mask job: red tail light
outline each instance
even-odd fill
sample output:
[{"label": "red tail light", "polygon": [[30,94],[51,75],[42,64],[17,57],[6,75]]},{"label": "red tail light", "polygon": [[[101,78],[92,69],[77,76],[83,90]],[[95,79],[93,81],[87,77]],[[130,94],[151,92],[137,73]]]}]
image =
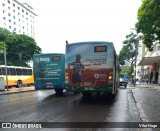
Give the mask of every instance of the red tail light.
[{"label": "red tail light", "polygon": [[110,80],[112,80],[112,76],[111,75],[107,78]]},{"label": "red tail light", "polygon": [[113,72],[109,72],[109,74],[108,79],[111,80],[113,79]]},{"label": "red tail light", "polygon": [[66,75],[66,80],[69,80],[69,77],[67,72]]}]

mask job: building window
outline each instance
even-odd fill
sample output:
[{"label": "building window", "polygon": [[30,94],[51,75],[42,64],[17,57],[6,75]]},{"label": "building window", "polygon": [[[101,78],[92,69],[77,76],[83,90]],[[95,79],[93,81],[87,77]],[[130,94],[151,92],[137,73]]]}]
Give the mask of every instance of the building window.
[{"label": "building window", "polygon": [[11,29],[11,26],[8,27]]},{"label": "building window", "polygon": [[5,13],[5,10],[3,10],[3,13]]},{"label": "building window", "polygon": [[23,8],[22,11],[23,12],[24,12]]},{"label": "building window", "polygon": [[10,10],[10,7],[7,8]]},{"label": "building window", "polygon": [[14,8],[15,6],[15,4],[13,3]]},{"label": "building window", "polygon": [[18,14],[19,15],[20,15],[19,11]]},{"label": "building window", "polygon": [[10,22],[11,22],[10,18],[9,21]]},{"label": "building window", "polygon": [[15,19],[15,16],[12,17]]},{"label": "building window", "polygon": [[15,12],[15,10],[12,11]]},{"label": "building window", "polygon": [[8,16],[11,16],[10,12],[9,14],[8,12]]},{"label": "building window", "polygon": [[6,17],[3,17],[3,20],[6,20]]},{"label": "building window", "polygon": [[5,6],[4,2],[3,4],[2,2],[2,6]]},{"label": "building window", "polygon": [[20,9],[20,7],[16,7],[18,8],[19,11]]},{"label": "building window", "polygon": [[8,0],[9,5],[10,4],[10,0]]},{"label": "building window", "polygon": [[16,22],[14,22],[14,25],[16,25]]},{"label": "building window", "polygon": [[28,15],[28,12],[26,12],[26,15]]}]

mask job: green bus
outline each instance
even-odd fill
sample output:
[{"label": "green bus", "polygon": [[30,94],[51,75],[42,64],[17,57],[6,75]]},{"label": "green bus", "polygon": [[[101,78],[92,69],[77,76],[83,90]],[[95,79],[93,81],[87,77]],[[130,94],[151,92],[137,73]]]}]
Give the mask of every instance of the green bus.
[{"label": "green bus", "polygon": [[65,58],[64,54],[58,53],[50,53],[46,54],[35,54],[33,57],[33,64],[34,78],[34,82],[35,88],[36,90],[43,89],[55,89],[55,92],[58,94],[63,93],[63,91],[65,88]]}]

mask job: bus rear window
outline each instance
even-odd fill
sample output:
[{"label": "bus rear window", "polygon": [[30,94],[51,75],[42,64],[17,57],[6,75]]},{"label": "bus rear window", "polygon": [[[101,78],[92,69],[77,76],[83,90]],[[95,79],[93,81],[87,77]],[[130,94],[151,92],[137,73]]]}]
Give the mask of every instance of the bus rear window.
[{"label": "bus rear window", "polygon": [[94,52],[107,52],[107,46],[94,46]]}]

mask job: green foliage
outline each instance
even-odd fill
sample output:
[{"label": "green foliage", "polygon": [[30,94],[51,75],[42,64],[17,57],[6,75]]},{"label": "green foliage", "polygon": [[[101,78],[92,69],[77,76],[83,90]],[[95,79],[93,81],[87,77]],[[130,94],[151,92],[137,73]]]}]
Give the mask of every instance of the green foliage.
[{"label": "green foliage", "polygon": [[138,16],[138,22],[136,24],[137,32],[141,32],[143,35],[143,42],[150,51],[154,50],[153,49],[153,43],[158,41],[159,43],[160,37],[160,0],[144,0],[141,2],[143,2],[138,11],[137,18]]},{"label": "green foliage", "polygon": [[130,79],[132,75],[133,71],[133,66],[129,67],[127,70],[127,74],[129,78]]},{"label": "green foliage", "polygon": [[0,52],[3,53],[5,52],[6,53],[7,46],[5,42],[0,41]]},{"label": "green foliage", "polygon": [[132,75],[133,70],[133,66],[128,66],[127,68],[126,66],[124,70],[122,67],[120,74],[123,75],[127,75],[129,78],[130,79]]},{"label": "green foliage", "polygon": [[129,62],[131,65],[132,66],[135,60],[135,57],[138,53],[136,50],[139,44],[139,39],[140,39],[136,33],[135,35],[132,31],[129,35],[126,35],[126,40],[123,41],[123,46],[121,50],[120,49],[119,58],[120,64],[123,65],[125,64],[125,61]]},{"label": "green foliage", "polygon": [[[37,45],[34,39],[26,35],[22,35],[13,33],[11,33],[8,31],[4,29],[0,28],[0,36],[1,34],[0,40],[6,43],[7,47],[7,65],[24,66],[28,66],[27,62],[31,61],[33,56],[35,54],[41,53],[41,48],[38,46]],[[4,61],[0,56],[0,60],[2,61],[2,64]]]}]

